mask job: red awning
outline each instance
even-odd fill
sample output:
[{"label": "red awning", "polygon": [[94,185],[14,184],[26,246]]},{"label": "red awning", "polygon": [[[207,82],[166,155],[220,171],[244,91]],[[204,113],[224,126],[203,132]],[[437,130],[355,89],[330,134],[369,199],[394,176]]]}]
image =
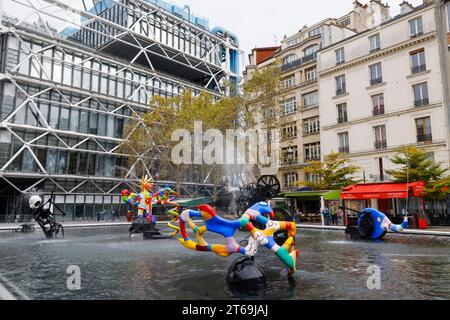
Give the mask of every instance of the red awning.
[{"label": "red awning", "polygon": [[412,183],[387,183],[365,184],[355,185],[344,188],[343,192],[341,194],[341,200],[355,200],[378,199],[388,199],[393,198],[397,199],[402,198],[408,198],[408,192],[412,191],[412,196],[420,197],[422,192],[425,185],[423,182],[416,182]]}]

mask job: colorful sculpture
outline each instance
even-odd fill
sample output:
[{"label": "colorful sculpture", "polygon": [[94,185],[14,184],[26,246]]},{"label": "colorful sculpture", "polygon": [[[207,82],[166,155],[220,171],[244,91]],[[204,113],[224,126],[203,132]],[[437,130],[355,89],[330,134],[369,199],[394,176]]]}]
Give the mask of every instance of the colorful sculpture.
[{"label": "colorful sculpture", "polygon": [[156,222],[156,218],[152,213],[153,205],[160,205],[169,207],[168,213],[174,217],[169,226],[176,231],[170,235],[173,236],[177,234],[180,229],[172,224],[178,220],[179,214],[178,215],[179,205],[174,202],[177,197],[177,193],[169,187],[166,187],[156,192],[153,192],[154,186],[154,181],[147,176],[141,180],[140,187],[141,191],[137,194],[126,190],[122,190],[122,203],[128,204],[129,208],[127,215],[128,222],[132,222],[134,215],[133,211],[137,207],[137,221],[140,223],[147,223],[151,224]]},{"label": "colorful sculpture", "polygon": [[[234,221],[225,219],[218,216],[212,207],[206,205],[198,206],[199,211],[189,210],[182,212],[179,218],[180,231],[183,238],[179,239],[180,243],[185,247],[192,250],[207,252],[213,252],[223,257],[227,257],[235,253],[239,253],[246,256],[252,257],[256,256],[259,246],[264,246],[273,251],[278,258],[288,267],[289,273],[296,272],[296,262],[299,252],[295,248],[295,242],[296,226],[294,222],[275,221],[268,219],[274,217],[273,209],[265,202],[259,202],[246,211],[240,219]],[[218,244],[208,244],[203,237],[207,231],[220,234],[226,238],[226,245]],[[249,232],[251,236],[246,247],[241,247],[237,242],[234,237],[238,229],[244,228]],[[274,241],[274,233],[281,230],[287,231],[288,235],[287,239],[281,247]],[[190,238],[186,230],[186,222],[195,234],[195,241]],[[203,219],[206,225],[198,227],[193,221],[193,219]],[[260,223],[265,226],[265,230],[260,230],[253,225],[251,221],[255,221]]]},{"label": "colorful sculpture", "polygon": [[368,208],[359,213],[357,226],[348,226],[346,230],[346,234],[350,235],[352,239],[366,239],[377,240],[381,239],[386,235],[387,231],[398,233],[403,232],[408,226],[408,218],[409,217],[405,216],[402,224],[398,225],[392,223],[386,215],[381,212],[377,210],[372,208]]}]

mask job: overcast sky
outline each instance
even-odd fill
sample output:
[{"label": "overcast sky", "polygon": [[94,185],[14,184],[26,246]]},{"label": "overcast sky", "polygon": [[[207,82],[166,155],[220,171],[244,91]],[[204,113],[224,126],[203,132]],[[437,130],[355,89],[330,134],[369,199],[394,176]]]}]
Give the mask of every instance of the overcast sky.
[{"label": "overcast sky", "polygon": [[[279,43],[285,35],[292,35],[305,25],[311,25],[329,17],[340,17],[351,11],[353,7],[353,0],[250,0],[178,0],[174,2],[180,6],[189,5],[193,14],[209,18],[210,27],[221,26],[237,35],[240,41],[240,47],[247,53],[256,46],[272,46]],[[3,4],[3,9],[14,16],[23,16],[27,10],[15,3],[25,0],[1,0]],[[404,0],[382,0],[391,6],[391,15],[393,16],[399,13],[399,4]],[[81,8],[82,0],[62,0]],[[423,0],[409,0],[414,5],[422,4]],[[364,4],[370,0],[359,0]],[[38,0],[29,0],[36,4]],[[85,0],[89,4],[93,0]]]},{"label": "overcast sky", "polygon": [[[275,38],[279,44],[285,35],[292,35],[305,25],[311,25],[329,17],[339,17],[345,15],[353,9],[353,0],[248,0],[177,0],[176,2],[183,5],[188,4],[196,15],[209,17],[210,27],[221,26],[238,35],[241,48],[248,52],[255,47],[276,45]],[[400,12],[399,5],[404,0],[383,0],[384,3],[390,4],[392,17]],[[414,5],[422,4],[424,0],[409,0]],[[370,0],[360,0],[361,3],[366,3]]]}]

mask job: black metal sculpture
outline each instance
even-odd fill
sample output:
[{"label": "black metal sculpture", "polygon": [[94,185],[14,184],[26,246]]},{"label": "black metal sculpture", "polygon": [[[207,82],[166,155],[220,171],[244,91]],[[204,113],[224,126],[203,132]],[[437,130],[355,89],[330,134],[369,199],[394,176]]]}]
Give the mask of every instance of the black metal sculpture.
[{"label": "black metal sculpture", "polygon": [[240,195],[237,200],[236,204],[239,215],[243,214],[246,210],[255,204],[262,201],[266,201],[272,199],[280,193],[281,187],[280,183],[276,176],[264,175],[259,178],[256,183],[254,182],[248,184],[241,188],[240,189]]},{"label": "black metal sculpture", "polygon": [[51,210],[43,207],[52,205],[62,212],[62,210],[58,208],[54,202],[54,197],[53,192],[49,200],[45,203],[43,203],[41,197],[37,195],[30,197],[29,201],[29,205],[32,211],[33,217],[39,225],[43,231],[47,239],[50,239],[57,236],[61,231],[63,238],[64,236],[64,229],[61,224],[56,222],[55,215]]}]

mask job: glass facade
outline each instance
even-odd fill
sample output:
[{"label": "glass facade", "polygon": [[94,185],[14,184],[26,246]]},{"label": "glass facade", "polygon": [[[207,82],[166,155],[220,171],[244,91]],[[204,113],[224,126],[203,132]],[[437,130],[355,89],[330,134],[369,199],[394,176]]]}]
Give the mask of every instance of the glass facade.
[{"label": "glass facade", "polygon": [[[56,203],[65,213],[68,220],[97,220],[101,211],[110,216],[112,209],[123,217],[126,213],[120,203],[120,191],[130,186],[130,179],[137,179],[147,171],[142,165],[131,168],[130,160],[142,156],[126,154],[121,147],[125,139],[124,132],[130,121],[139,121],[141,115],[155,107],[151,102],[154,96],[169,97],[179,95],[188,90],[196,97],[202,92],[210,92],[216,99],[224,95],[217,83],[209,86],[201,68],[207,66],[210,73],[215,73],[218,82],[228,68],[224,63],[225,52],[220,37],[206,30],[202,31],[188,23],[182,23],[164,14],[164,10],[153,10],[144,6],[140,8],[148,13],[147,19],[139,22],[133,3],[126,0],[121,0],[122,6],[116,3],[103,8],[99,16],[114,23],[100,26],[98,21],[88,22],[82,19],[83,26],[81,30],[65,30],[55,37],[45,36],[45,30],[35,30],[28,25],[15,24],[15,32],[0,34],[0,73],[6,73],[8,77],[0,82],[0,118],[6,125],[0,129],[0,169],[3,175],[0,179],[0,190],[6,190],[7,204],[0,207],[0,222],[28,206],[18,195],[19,191],[25,194],[34,190],[46,198],[53,192],[56,196]],[[131,58],[128,53],[135,55],[133,41],[118,36],[123,26],[140,41],[152,41],[173,58],[155,62],[174,70],[174,74]],[[158,56],[158,52],[148,52],[150,61]],[[186,68],[175,57],[185,60]],[[207,187],[197,195],[205,195]],[[14,20],[6,20],[7,25]]]}]

